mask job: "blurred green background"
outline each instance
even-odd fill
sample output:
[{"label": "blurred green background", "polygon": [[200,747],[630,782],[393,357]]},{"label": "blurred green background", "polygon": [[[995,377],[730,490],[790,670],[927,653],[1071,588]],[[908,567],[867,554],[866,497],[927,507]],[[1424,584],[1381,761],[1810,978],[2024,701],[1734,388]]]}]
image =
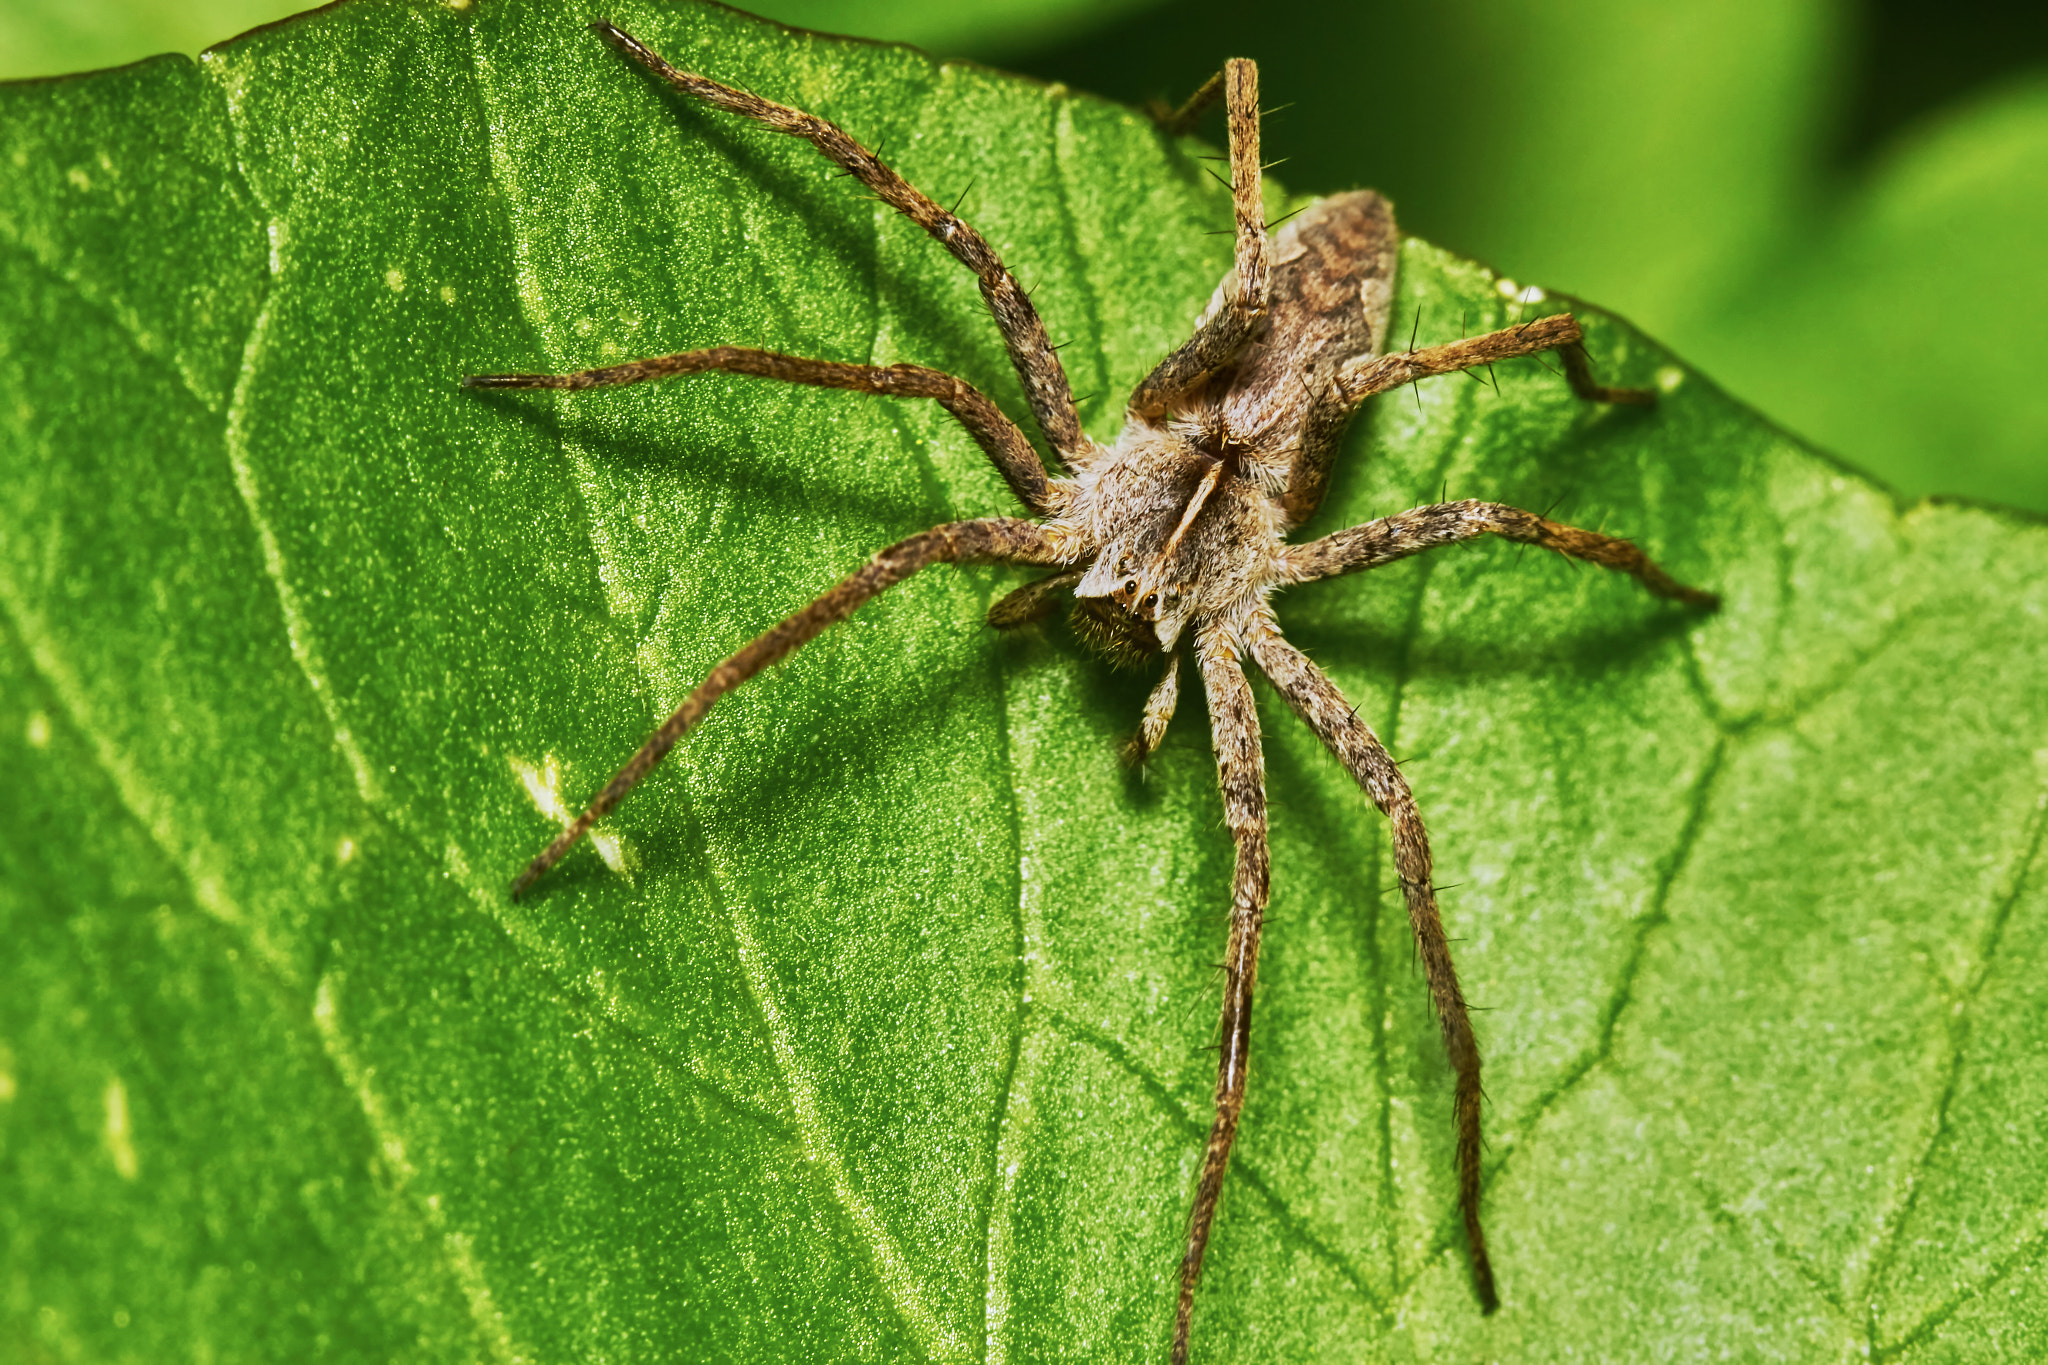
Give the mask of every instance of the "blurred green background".
[{"label": "blurred green background", "polygon": [[[1231,54],[1261,61],[1266,153],[1289,188],[1311,194],[1370,184],[1396,198],[1405,227],[1521,279],[1577,294],[1627,315],[1774,419],[1911,494],[1952,493],[2048,511],[2048,385],[2035,375],[2033,350],[2048,312],[2048,5],[1963,0],[1937,7],[1905,0],[1479,0],[1331,5],[1279,0],[766,0],[753,8],[795,25],[904,41],[1132,101],[1182,97]],[[8,0],[0,16],[0,79],[110,66],[169,49],[190,52],[295,9],[288,0]]]}]

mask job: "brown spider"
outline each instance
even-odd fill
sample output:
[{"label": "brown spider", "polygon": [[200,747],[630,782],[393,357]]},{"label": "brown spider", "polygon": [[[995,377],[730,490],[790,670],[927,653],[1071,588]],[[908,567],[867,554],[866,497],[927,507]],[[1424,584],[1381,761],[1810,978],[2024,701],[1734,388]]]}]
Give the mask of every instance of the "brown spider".
[{"label": "brown spider", "polygon": [[1236,853],[1213,1122],[1188,1224],[1172,1346],[1175,1365],[1187,1358],[1192,1301],[1245,1098],[1252,998],[1269,877],[1266,801],[1258,719],[1241,658],[1251,658],[1390,820],[1397,868],[1425,975],[1454,1071],[1460,1201],[1477,1295],[1486,1313],[1499,1306],[1480,1219],[1480,1058],[1434,897],[1428,839],[1407,783],[1379,740],[1322,671],[1283,637],[1268,601],[1275,589],[1376,567],[1424,550],[1490,533],[1631,574],[1654,594],[1710,608],[1717,598],[1677,583],[1629,542],[1565,526],[1507,505],[1468,500],[1424,506],[1296,545],[1285,538],[1317,509],[1349,418],[1366,397],[1427,377],[1548,350],[1560,350],[1573,390],[1588,401],[1650,403],[1650,392],[1598,386],[1569,313],[1447,345],[1383,354],[1398,240],[1389,203],[1368,191],[1319,200],[1268,240],[1261,199],[1255,63],[1236,58],[1167,124],[1182,129],[1221,95],[1227,108],[1236,258],[1189,339],[1136,387],[1118,440],[1106,447],[1084,434],[1066,376],[1032,303],[983,238],[826,120],[673,67],[630,35],[602,20],[592,26],[620,51],[682,92],[810,143],[931,235],[977,276],[1040,428],[1069,475],[1052,477],[1020,429],[966,381],[920,366],[834,363],[739,347],[717,347],[567,374],[469,376],[466,387],[580,389],[716,370],[816,386],[936,400],[971,433],[1034,519],[990,518],[944,524],[903,540],[717,665],[573,823],[515,879],[514,896],[531,886],[731,690],[920,569],[940,562],[1033,565],[1056,570],[1002,598],[987,617],[1005,630],[1043,618],[1069,592],[1079,633],[1115,658],[1165,660],[1127,756],[1142,761],[1159,743],[1177,701],[1180,658],[1190,645],[1208,696],[1222,798]]}]

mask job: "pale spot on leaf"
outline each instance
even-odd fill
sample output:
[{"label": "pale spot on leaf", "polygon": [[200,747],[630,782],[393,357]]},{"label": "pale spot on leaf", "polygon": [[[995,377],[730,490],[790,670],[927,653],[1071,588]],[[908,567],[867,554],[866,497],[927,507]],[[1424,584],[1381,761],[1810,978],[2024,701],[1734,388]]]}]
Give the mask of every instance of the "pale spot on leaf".
[{"label": "pale spot on leaf", "polygon": [[[556,760],[550,755],[538,769],[515,758],[510,763],[538,811],[566,827],[579,812],[570,810],[560,792],[560,773]],[[586,837],[613,872],[624,873],[630,865],[627,851],[618,837],[593,829]]]},{"label": "pale spot on leaf", "polygon": [[135,1179],[139,1169],[137,1157],[133,1143],[128,1101],[124,1084],[118,1077],[108,1081],[103,1096],[106,1144],[117,1173],[127,1180]]}]

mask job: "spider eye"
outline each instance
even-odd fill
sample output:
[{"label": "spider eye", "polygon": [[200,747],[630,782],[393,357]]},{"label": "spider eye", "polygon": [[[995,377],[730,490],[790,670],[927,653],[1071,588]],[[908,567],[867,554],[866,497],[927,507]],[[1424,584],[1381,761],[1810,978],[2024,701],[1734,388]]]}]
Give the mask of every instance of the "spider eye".
[{"label": "spider eye", "polygon": [[1155,592],[1148,595],[1145,599],[1142,605],[1143,609],[1148,611],[1153,609],[1156,605],[1159,599],[1159,594]]},{"label": "spider eye", "polygon": [[1127,594],[1134,593],[1137,586],[1136,579],[1130,579],[1125,582],[1122,591]]}]

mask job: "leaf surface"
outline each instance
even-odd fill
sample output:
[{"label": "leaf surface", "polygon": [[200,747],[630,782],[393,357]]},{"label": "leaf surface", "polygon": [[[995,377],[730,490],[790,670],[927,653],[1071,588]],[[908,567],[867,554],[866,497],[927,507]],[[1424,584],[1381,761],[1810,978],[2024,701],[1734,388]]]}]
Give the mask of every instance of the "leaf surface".
[{"label": "leaf surface", "polygon": [[2020,344],[2048,302],[2042,273],[2029,264],[2048,191],[2048,79],[2038,75],[1996,88],[1930,119],[1898,142],[1827,221],[1763,275],[1767,288],[1752,297],[1736,296],[1696,334],[1697,351],[1731,382],[1801,431],[1868,460],[1908,490],[1967,494],[2033,508],[2048,506],[2048,394],[2033,376],[2031,348]]},{"label": "leaf surface", "polygon": [[[509,902],[506,881],[719,657],[889,542],[935,521],[1009,511],[1002,484],[938,411],[719,376],[573,397],[461,392],[463,373],[569,367],[730,341],[843,360],[940,364],[1024,410],[972,282],[921,233],[838,182],[810,150],[658,91],[553,3],[351,4],[185,61],[0,91],[0,460],[0,721],[12,837],[0,846],[1,1341],[23,1358],[1156,1360],[1166,1351],[1178,1244],[1206,1116],[1228,858],[1195,694],[1145,782],[1113,763],[1150,682],[1086,658],[1063,626],[997,638],[980,616],[1016,573],[934,570],[727,701],[536,897]],[[1477,544],[1286,596],[1281,618],[1409,764],[1489,1057],[1490,1220],[1507,1308],[1478,1316],[1456,1227],[1447,1070],[1410,956],[1379,817],[1264,691],[1277,869],[1250,1106],[1197,1311],[1200,1359],[1984,1359],[2043,1347],[2048,996],[2027,966],[2048,947],[2039,851],[2048,769],[2048,533],[2017,513],[1894,499],[1764,424],[1625,326],[1582,309],[1603,373],[1665,389],[1654,413],[1588,410],[1533,362],[1386,397],[1362,420],[1317,531],[1450,495],[1496,497],[1630,534],[1727,604],[1710,619],[1659,607],[1621,579]],[[1114,105],[894,48],[792,35],[718,8],[627,6],[612,16],[676,62],[834,118],[973,219],[1036,293],[1099,437],[1131,384],[1186,331],[1228,261],[1228,199],[1184,149]],[[1426,343],[1525,317],[1485,271],[1411,240],[1398,305]]]}]

